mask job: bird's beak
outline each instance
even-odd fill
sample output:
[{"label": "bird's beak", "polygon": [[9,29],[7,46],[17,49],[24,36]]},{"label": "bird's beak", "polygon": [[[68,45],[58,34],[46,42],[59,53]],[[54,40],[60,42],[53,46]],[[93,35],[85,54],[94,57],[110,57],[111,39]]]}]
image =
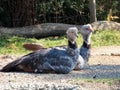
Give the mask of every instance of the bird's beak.
[{"label": "bird's beak", "polygon": [[89,28],[87,29],[91,32],[94,32],[94,29],[93,28]]},{"label": "bird's beak", "polygon": [[94,29],[91,27],[88,29],[92,32],[94,32]]}]

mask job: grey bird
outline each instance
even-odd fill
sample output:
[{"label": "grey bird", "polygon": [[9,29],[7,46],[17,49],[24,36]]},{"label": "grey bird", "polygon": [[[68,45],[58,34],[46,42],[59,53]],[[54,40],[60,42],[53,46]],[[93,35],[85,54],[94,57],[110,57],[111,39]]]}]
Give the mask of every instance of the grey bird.
[{"label": "grey bird", "polygon": [[84,68],[87,64],[88,63],[91,51],[91,40],[90,42],[92,34],[94,30],[93,29],[91,25],[89,24],[85,25],[84,24],[81,28],[80,32],[83,38],[83,43],[80,49],[80,54],[77,66],[76,65],[75,70],[78,70]]},{"label": "grey bird", "polygon": [[[80,46],[80,50],[79,53],[80,51],[78,63],[77,64],[74,70],[78,70],[83,69],[86,65],[88,63],[91,51],[91,42],[90,42],[93,31],[94,31],[91,25],[89,24],[85,24],[87,25],[83,25],[80,30],[79,30],[83,38],[83,43],[81,47]],[[40,48],[44,48],[45,47],[41,44],[33,44],[29,43],[31,44],[27,43],[29,44],[24,44],[23,47],[28,50],[36,51],[42,49]],[[55,46],[57,47],[61,47],[66,48],[66,46]]]},{"label": "grey bird", "polygon": [[60,47],[46,48],[41,49],[28,54],[8,64],[1,69],[2,72],[30,72],[35,73],[33,72],[38,73],[51,73],[66,74],[70,72],[74,69],[77,64],[79,56],[79,50],[76,43],[76,38],[78,33],[78,29],[75,27],[72,27],[68,28],[67,32],[68,44],[67,48]]}]

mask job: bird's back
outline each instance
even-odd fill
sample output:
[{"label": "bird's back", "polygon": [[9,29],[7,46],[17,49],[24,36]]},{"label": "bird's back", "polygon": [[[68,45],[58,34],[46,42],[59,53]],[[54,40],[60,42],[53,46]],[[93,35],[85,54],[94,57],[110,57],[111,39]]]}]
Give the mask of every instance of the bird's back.
[{"label": "bird's back", "polygon": [[67,73],[71,71],[75,66],[77,63],[77,58],[76,54],[72,55],[69,54],[65,48],[47,48],[49,49],[44,49],[33,52],[24,56],[13,62],[9,64],[4,67],[3,68],[1,71],[8,71],[8,72],[13,70],[18,71],[33,72],[38,72],[42,73],[47,72],[51,72],[53,71],[57,73]]}]

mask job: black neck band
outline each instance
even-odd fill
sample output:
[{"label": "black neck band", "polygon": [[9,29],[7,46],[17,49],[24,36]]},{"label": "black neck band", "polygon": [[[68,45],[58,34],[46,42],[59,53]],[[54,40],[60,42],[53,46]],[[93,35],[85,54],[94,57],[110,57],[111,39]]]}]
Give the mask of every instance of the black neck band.
[{"label": "black neck band", "polygon": [[82,46],[84,46],[84,47],[89,49],[90,47],[91,49],[91,44],[88,44],[85,42],[84,41]]},{"label": "black neck band", "polygon": [[77,43],[75,42],[73,45],[69,40],[68,43],[68,47],[74,49],[78,48],[77,47]]}]

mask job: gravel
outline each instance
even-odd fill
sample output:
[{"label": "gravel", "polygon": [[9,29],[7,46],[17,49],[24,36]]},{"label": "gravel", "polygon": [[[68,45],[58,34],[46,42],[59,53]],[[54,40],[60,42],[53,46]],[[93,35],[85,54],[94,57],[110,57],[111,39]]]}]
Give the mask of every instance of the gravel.
[{"label": "gravel", "polygon": [[[94,81],[92,82],[87,82],[87,83],[81,80],[81,79],[88,78],[88,79],[92,78],[96,80],[99,79],[112,79],[116,79],[120,78],[120,53],[120,48],[119,46],[115,47],[111,46],[112,47],[106,47],[94,48],[92,49],[92,53],[89,61],[89,65],[82,70],[77,71],[73,71],[68,74],[51,74],[53,73],[45,74],[26,73],[14,72],[7,73],[1,72],[0,73],[0,90],[120,90],[120,81],[116,83],[112,84],[113,85],[104,82],[100,82],[98,83]],[[0,69],[8,63],[21,56],[11,55],[0,55]]]}]

